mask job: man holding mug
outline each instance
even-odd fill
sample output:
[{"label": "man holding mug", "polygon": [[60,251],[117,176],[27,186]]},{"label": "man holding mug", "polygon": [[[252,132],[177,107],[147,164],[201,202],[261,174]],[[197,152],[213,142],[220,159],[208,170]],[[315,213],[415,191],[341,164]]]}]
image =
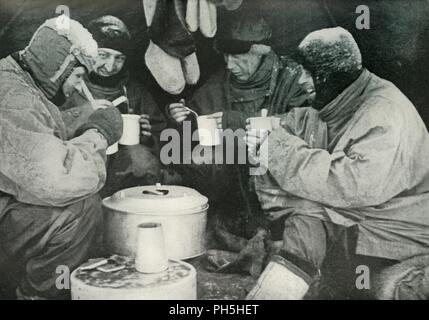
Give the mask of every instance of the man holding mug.
[{"label": "man holding mug", "polygon": [[[244,130],[248,118],[261,116],[262,110],[267,109],[269,117],[286,113],[293,108],[307,105],[307,101],[311,98],[312,89],[299,82],[302,67],[289,58],[277,55],[270,46],[271,28],[261,16],[250,15],[235,20],[224,34],[219,36],[215,42],[215,49],[225,56],[225,68],[216,73],[196,91],[191,99],[168,105],[168,112],[171,119],[176,126],[193,117],[187,107],[202,115],[207,115],[216,120],[219,129]],[[261,225],[262,213],[249,176],[249,165],[183,165],[183,179],[188,179],[186,183],[210,197],[213,211],[219,212],[222,221],[232,233],[249,239],[255,234],[257,227]],[[237,150],[223,150],[224,154],[230,151],[237,155]],[[197,162],[213,163],[212,159]]]},{"label": "man holding mug", "polygon": [[[394,84],[375,75],[365,68],[360,50],[351,33],[340,27],[315,31],[306,36],[297,49],[307,74],[315,80],[316,96],[311,108],[295,109],[287,115],[282,126],[260,141],[249,133],[249,142],[254,149],[262,144],[258,158],[268,171],[266,175],[258,176],[256,186],[261,205],[268,216],[286,215],[281,250],[273,256],[248,298],[253,299],[303,299],[311,286],[321,278],[323,288],[330,276],[335,282],[331,284],[341,299],[347,296],[373,298],[378,289],[373,277],[386,267],[395,275],[386,289],[397,293],[391,297],[428,299],[427,255],[429,251],[429,166],[426,159],[429,149],[429,136],[425,125],[411,102]],[[358,290],[356,272],[358,266],[365,266],[371,273],[371,290]],[[392,266],[404,260],[401,273]],[[415,271],[406,273],[407,268]]]},{"label": "man holding mug", "polygon": [[37,30],[26,48],[0,60],[0,273],[1,289],[18,286],[16,293],[19,299],[50,299],[67,298],[70,292],[57,287],[58,269],[71,272],[87,259],[101,221],[101,202],[98,193],[106,181],[106,148],[119,140],[122,132],[122,117],[109,101],[98,101],[93,103],[101,108],[91,114],[84,125],[80,126],[72,139],[68,139],[66,130],[58,105],[79,84],[86,70],[92,70],[92,62],[97,54],[97,44],[87,30],[79,22],[69,19],[69,29],[59,29],[57,17],[48,20]]},{"label": "man holding mug", "polygon": [[87,27],[93,35],[95,40],[99,43],[98,56],[95,62],[94,71],[84,77],[84,86],[75,91],[63,106],[63,117],[70,135],[74,134],[75,129],[81,125],[95,109],[85,102],[92,98],[112,101],[123,96],[128,99],[117,106],[122,114],[128,114],[139,115],[140,131],[140,143],[120,147],[119,152],[109,157],[107,182],[101,193],[102,197],[109,196],[119,190],[139,185],[152,184],[159,182],[165,182],[164,176],[168,174],[167,169],[162,169],[159,159],[159,134],[166,126],[165,118],[158,108],[151,95],[144,86],[130,78],[129,69],[129,49],[131,45],[131,37],[127,27],[121,20],[113,16],[103,16],[90,22]]}]

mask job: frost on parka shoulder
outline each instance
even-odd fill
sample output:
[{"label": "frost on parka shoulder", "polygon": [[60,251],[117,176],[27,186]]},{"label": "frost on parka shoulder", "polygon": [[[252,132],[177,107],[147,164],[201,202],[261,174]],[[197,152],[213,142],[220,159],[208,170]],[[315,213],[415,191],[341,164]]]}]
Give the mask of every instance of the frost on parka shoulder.
[{"label": "frost on parka shoulder", "polygon": [[[106,177],[105,168],[105,152],[108,144],[101,135],[91,130],[71,140],[66,141],[66,129],[59,110],[51,101],[78,63],[91,69],[91,60],[97,55],[97,45],[90,33],[77,22],[69,19],[69,29],[60,30],[58,20],[54,18],[46,21],[35,33],[30,43],[20,54],[19,64],[11,55],[0,61],[0,200],[11,196],[22,203],[62,207],[86,198],[96,193],[103,186]],[[0,214],[2,209],[0,204]]]},{"label": "frost on parka shoulder", "polygon": [[[293,109],[284,120],[284,126],[273,131],[261,147],[261,162],[268,170],[267,174],[256,177],[256,188],[262,206],[266,213],[282,213],[310,216],[347,227],[354,226],[357,230],[356,254],[398,260],[429,252],[429,165],[427,158],[429,151],[429,134],[413,103],[392,83],[382,79],[362,67],[359,49],[350,33],[340,27],[313,32],[305,38],[299,47],[302,52],[315,80],[316,96],[322,91],[326,103],[320,111],[311,108]],[[355,70],[361,70],[360,76],[344,89],[331,81],[345,78]],[[330,102],[326,97],[334,97]]]}]

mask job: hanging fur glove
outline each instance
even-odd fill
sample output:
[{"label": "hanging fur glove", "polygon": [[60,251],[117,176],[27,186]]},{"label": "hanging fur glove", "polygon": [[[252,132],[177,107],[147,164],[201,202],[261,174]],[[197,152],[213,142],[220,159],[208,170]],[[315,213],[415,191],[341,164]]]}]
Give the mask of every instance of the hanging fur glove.
[{"label": "hanging fur glove", "polygon": [[159,85],[166,91],[171,94],[180,94],[183,90],[186,84],[182,69],[181,61],[177,58],[170,55],[163,51],[161,48],[151,41],[145,55],[145,61],[148,68],[149,69]]},{"label": "hanging fur glove", "polygon": [[185,18],[185,13],[186,9],[181,0],[157,0],[157,4],[152,24],[148,30],[148,34],[150,39],[165,52],[174,57],[180,58],[184,58],[196,51],[194,40],[192,35],[187,28]]},{"label": "hanging fur glove", "polygon": [[198,31],[199,23],[198,19],[199,9],[199,0],[189,0],[187,1],[186,14],[186,23],[189,31],[194,32]]},{"label": "hanging fur glove", "polygon": [[182,64],[183,73],[187,84],[194,85],[197,83],[200,77],[200,71],[199,64],[198,62],[196,53],[195,52],[181,60]]},{"label": "hanging fur glove", "polygon": [[148,30],[148,34],[150,39],[150,44],[145,56],[147,66],[158,83],[163,89],[171,94],[177,94],[181,93],[186,84],[185,78],[181,60],[192,56],[184,63],[189,83],[195,84],[199,77],[199,68],[196,62],[196,57],[191,55],[195,53],[195,45],[194,40],[186,25],[185,16],[185,4],[180,0],[157,0],[152,22]]},{"label": "hanging fur glove", "polygon": [[152,23],[156,8],[158,0],[143,0],[143,4],[145,17],[147,26],[150,27]]},{"label": "hanging fur glove", "polygon": [[217,31],[217,10],[216,5],[211,2],[207,0],[199,0],[199,25],[201,33],[206,37],[210,38],[214,37]]}]

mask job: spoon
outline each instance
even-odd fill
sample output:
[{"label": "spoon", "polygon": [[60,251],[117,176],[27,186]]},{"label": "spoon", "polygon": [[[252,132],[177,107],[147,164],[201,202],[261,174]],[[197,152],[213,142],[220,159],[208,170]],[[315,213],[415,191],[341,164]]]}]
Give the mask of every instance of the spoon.
[{"label": "spoon", "polygon": [[186,106],[185,105],[185,101],[186,100],[182,99],[181,98],[180,103],[182,103],[184,108],[188,111],[192,113],[197,117],[199,117],[198,113],[193,110],[190,108]]}]

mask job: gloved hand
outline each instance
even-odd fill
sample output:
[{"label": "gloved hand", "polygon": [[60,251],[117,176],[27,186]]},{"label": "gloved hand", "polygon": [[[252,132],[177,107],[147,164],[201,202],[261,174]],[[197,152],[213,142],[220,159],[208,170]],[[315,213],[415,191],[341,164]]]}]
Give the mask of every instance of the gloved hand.
[{"label": "gloved hand", "polygon": [[123,122],[121,114],[117,108],[113,107],[98,109],[92,113],[89,117],[87,122],[83,125],[82,125],[78,131],[78,135],[80,135],[87,130],[92,129],[97,129],[105,137],[107,141],[109,146],[114,144],[121,138],[123,131]]}]

